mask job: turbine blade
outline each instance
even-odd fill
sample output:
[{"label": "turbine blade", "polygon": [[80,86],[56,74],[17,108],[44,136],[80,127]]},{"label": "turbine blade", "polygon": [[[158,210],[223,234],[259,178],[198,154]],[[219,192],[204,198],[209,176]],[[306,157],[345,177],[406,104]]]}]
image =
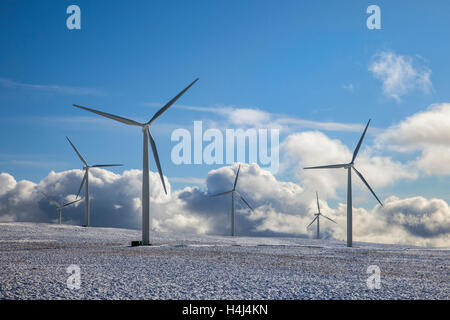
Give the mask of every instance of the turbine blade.
[{"label": "turbine blade", "polygon": [[368,183],[364,178],[362,174],[355,168],[353,167],[354,170],[360,178],[370,191],[380,204],[382,206],[383,206],[382,202],[379,199]]},{"label": "turbine blade", "polygon": [[241,165],[240,164],[235,178],[233,189],[234,190],[235,190],[239,174]]},{"label": "turbine blade", "polygon": [[215,197],[227,194],[233,192],[233,190],[229,191],[228,191],[213,195],[210,195],[210,197]]},{"label": "turbine blade", "polygon": [[253,209],[248,203],[239,193],[235,191],[236,193],[243,202],[249,207],[251,211],[255,211]]},{"label": "turbine blade", "polygon": [[343,168],[349,164],[336,164],[334,165],[326,165],[322,166],[306,167],[302,169],[319,169],[336,168]]},{"label": "turbine blade", "polygon": [[86,180],[86,179],[88,172],[86,169],[85,175],[84,175],[81,183],[77,193],[77,199],[83,186]]},{"label": "turbine blade", "polygon": [[57,206],[55,207],[59,207],[61,205],[59,204],[55,201],[42,191],[41,192],[50,203],[51,204]]},{"label": "turbine blade", "polygon": [[165,193],[167,194],[166,188],[162,171],[159,158],[157,151],[155,142],[149,130],[146,131],[148,131],[148,135],[151,146],[152,151],[157,167],[162,183]]},{"label": "turbine blade", "polygon": [[318,217],[317,215],[313,220],[307,227],[308,228],[313,224]]},{"label": "turbine blade", "polygon": [[351,163],[353,163],[358,153],[363,140],[369,125],[371,120],[369,119],[368,123],[367,124],[359,141],[356,148],[355,148],[352,159]]},{"label": "turbine blade", "polygon": [[88,166],[87,162],[85,160],[73,144],[70,139],[66,136],[66,138],[78,156],[83,163],[87,166]]},{"label": "turbine blade", "polygon": [[40,191],[45,197],[45,199],[46,197],[48,201],[52,201],[52,199],[46,194],[42,191]]},{"label": "turbine blade", "polygon": [[155,114],[147,124],[150,124],[155,120],[162,114],[179,99],[193,84],[199,80],[199,78],[196,78],[195,80],[184,89],[176,96],[160,109]]},{"label": "turbine blade", "polygon": [[316,190],[316,196],[317,202],[318,212],[320,215],[320,208],[318,196],[318,192]]},{"label": "turbine blade", "polygon": [[79,199],[65,204],[60,208],[68,206],[74,203],[81,201],[83,199]]},{"label": "turbine blade", "polygon": [[72,105],[75,107],[80,108],[105,117],[121,122],[126,124],[131,125],[142,127],[144,125],[140,123],[129,119],[114,115],[104,112],[85,107],[74,104]]},{"label": "turbine blade", "polygon": [[320,214],[321,216],[337,224],[337,222],[330,218],[329,218],[326,216],[322,214]]},{"label": "turbine blade", "polygon": [[100,164],[91,166],[92,167],[112,167],[119,166],[123,166],[123,164]]}]

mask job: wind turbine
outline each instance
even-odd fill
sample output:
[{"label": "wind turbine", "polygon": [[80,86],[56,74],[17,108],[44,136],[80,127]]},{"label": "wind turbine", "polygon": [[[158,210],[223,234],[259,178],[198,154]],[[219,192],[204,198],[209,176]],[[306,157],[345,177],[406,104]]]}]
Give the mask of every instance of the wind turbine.
[{"label": "wind turbine", "polygon": [[85,170],[85,173],[77,193],[77,199],[83,186],[84,183],[85,185],[85,227],[89,227],[90,225],[90,214],[89,191],[89,169],[92,168],[111,167],[118,166],[122,166],[122,164],[105,164],[89,165],[76,148],[67,136],[66,137],[66,138],[84,165],[83,170]]},{"label": "wind turbine", "polygon": [[235,237],[235,194],[253,211],[252,207],[251,207],[245,199],[236,191],[236,187],[238,179],[240,168],[240,164],[237,172],[232,190],[213,195],[211,196],[214,197],[219,196],[231,193],[232,197],[231,216],[231,235]]},{"label": "wind turbine", "polygon": [[155,142],[151,134],[149,129],[152,123],[160,116],[184,94],[194,83],[198,81],[198,77],[177,95],[159,110],[155,114],[148,122],[142,123],[107,113],[74,104],[73,106],[79,108],[86,110],[111,119],[130,125],[137,126],[141,128],[143,135],[143,166],[142,189],[142,245],[150,245],[150,207],[149,172],[148,143],[150,140],[152,151],[156,165],[158,169],[161,180],[165,193],[167,194],[166,188],[158,155]]},{"label": "wind turbine", "polygon": [[52,205],[56,206],[56,209],[58,213],[58,223],[61,224],[61,216],[62,210],[63,208],[80,201],[83,199],[74,200],[76,201],[69,202],[65,204],[61,204],[55,201],[43,192],[41,190],[41,192],[47,199]]},{"label": "wind turbine", "polygon": [[319,200],[318,198],[318,194],[316,191],[316,195],[318,211],[319,212],[315,213],[315,219],[306,227],[309,228],[317,219],[317,239],[320,239],[320,234],[319,227],[320,221],[320,216],[322,216],[327,219],[337,224],[335,221],[330,218],[329,218],[321,213],[320,210]]},{"label": "wind turbine", "polygon": [[369,120],[359,141],[354,151],[353,156],[351,162],[344,164],[327,165],[323,166],[309,167],[303,169],[321,169],[338,168],[342,168],[347,169],[348,180],[347,187],[347,247],[352,247],[352,195],[351,178],[351,174],[352,168],[358,176],[360,178],[380,204],[382,207],[383,205],[377,196],[363,176],[354,166],[354,162],[355,160],[367,130],[370,123],[370,120]]}]

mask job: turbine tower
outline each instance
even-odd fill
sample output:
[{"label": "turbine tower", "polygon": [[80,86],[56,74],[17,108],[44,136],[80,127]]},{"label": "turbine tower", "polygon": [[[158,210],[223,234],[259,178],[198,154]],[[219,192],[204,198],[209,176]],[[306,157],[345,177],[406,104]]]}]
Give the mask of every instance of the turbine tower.
[{"label": "turbine tower", "polygon": [[149,172],[149,156],[148,143],[150,142],[151,147],[154,158],[161,180],[165,193],[167,194],[166,188],[157,150],[155,142],[151,134],[149,129],[152,123],[180,98],[198,79],[197,78],[177,95],[159,110],[155,114],[148,122],[144,123],[139,122],[107,113],[78,105],[72,105],[75,107],[80,108],[117,121],[130,125],[140,127],[143,134],[143,166],[142,189],[142,245],[150,245],[150,207]]},{"label": "turbine tower", "polygon": [[348,182],[347,183],[347,247],[352,247],[352,193],[351,178],[351,174],[352,168],[357,175],[367,187],[375,198],[379,202],[382,207],[383,205],[377,196],[363,176],[359,171],[355,168],[354,163],[363,140],[367,130],[370,123],[370,120],[369,120],[359,141],[354,151],[353,156],[351,162],[344,164],[327,165],[323,166],[309,167],[303,169],[321,169],[338,168],[342,168],[347,169]]},{"label": "turbine tower", "polygon": [[213,195],[211,196],[214,197],[219,196],[231,193],[232,197],[231,214],[231,235],[235,237],[235,194],[253,211],[252,207],[251,207],[245,199],[236,191],[236,187],[238,179],[240,168],[240,164],[237,172],[232,190]]},{"label": "turbine tower", "polygon": [[321,213],[320,210],[319,200],[318,197],[318,193],[316,192],[317,205],[318,211],[319,212],[315,213],[315,219],[306,227],[309,228],[317,219],[317,239],[320,239],[320,231],[319,227],[320,221],[320,216],[322,216],[327,219],[337,224],[335,221],[330,218],[329,218]]},{"label": "turbine tower", "polygon": [[56,206],[56,209],[58,213],[58,223],[61,224],[62,209],[65,207],[80,201],[83,199],[79,199],[65,204],[61,204],[55,201],[43,192],[41,190],[41,192],[47,199],[52,205]]},{"label": "turbine tower", "polygon": [[84,165],[83,170],[85,170],[85,173],[77,193],[77,199],[83,186],[84,183],[85,185],[85,227],[89,227],[90,225],[90,213],[89,190],[89,169],[92,168],[111,167],[118,166],[122,166],[122,164],[105,164],[89,165],[76,148],[68,137],[66,135],[66,138]]}]

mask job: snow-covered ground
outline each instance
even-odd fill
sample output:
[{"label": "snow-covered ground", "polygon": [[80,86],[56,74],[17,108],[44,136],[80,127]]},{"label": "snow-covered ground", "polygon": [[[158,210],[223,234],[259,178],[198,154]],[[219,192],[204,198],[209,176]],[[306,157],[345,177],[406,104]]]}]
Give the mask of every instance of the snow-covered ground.
[{"label": "snow-covered ground", "polygon": [[[450,299],[450,249],[436,249],[363,243],[355,243],[355,248],[346,248],[344,242],[293,238],[264,238],[205,236],[182,234],[151,233],[154,246],[144,247],[130,247],[131,240],[140,240],[141,231],[110,228],[85,228],[73,226],[27,223],[0,223],[0,299]],[[80,267],[81,284],[79,289],[68,289],[66,267],[74,264]],[[367,285],[368,274],[366,269],[371,265],[377,265],[380,269],[381,289],[369,289]]]}]

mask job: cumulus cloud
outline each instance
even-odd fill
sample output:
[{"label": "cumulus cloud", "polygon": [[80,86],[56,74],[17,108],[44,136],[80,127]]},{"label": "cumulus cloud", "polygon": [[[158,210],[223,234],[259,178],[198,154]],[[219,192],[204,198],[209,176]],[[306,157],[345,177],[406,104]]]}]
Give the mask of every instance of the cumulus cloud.
[{"label": "cumulus cloud", "polygon": [[396,197],[390,197],[387,202],[387,205],[384,211],[387,217],[388,223],[402,225],[413,234],[419,236],[428,238],[428,237],[436,235],[450,235],[450,216],[448,215],[449,207],[447,203],[440,199],[427,199],[423,197],[416,197],[405,199],[400,199]]},{"label": "cumulus cloud", "polygon": [[[237,189],[247,200],[255,210],[250,212],[242,203],[236,202],[236,233],[241,236],[285,236],[312,237],[315,230],[307,230],[306,226],[310,223],[316,210],[314,191],[303,187],[305,180],[301,180],[299,184],[278,180],[269,172],[254,164],[250,165],[242,164]],[[209,171],[206,180],[206,189],[187,187],[181,190],[170,191],[170,184],[167,180],[169,195],[164,194],[157,173],[150,172],[151,192],[151,229],[166,232],[187,232],[192,233],[230,235],[230,226],[231,196],[210,197],[216,193],[226,191],[232,188],[238,164]],[[384,208],[377,205],[371,209],[354,208],[354,241],[365,241],[436,246],[449,246],[450,210],[447,203],[443,200],[418,197],[402,199],[395,197],[386,198]],[[56,222],[56,211],[38,191],[42,190],[58,200],[69,200],[73,198],[84,173],[80,170],[71,170],[62,172],[50,172],[48,176],[37,184],[26,180],[18,181],[5,172],[0,175],[1,186],[0,193],[0,221],[17,221]],[[140,170],[131,170],[118,174],[102,169],[92,169],[90,182],[91,196],[91,219],[93,226],[140,228],[141,218],[141,181],[142,175]],[[328,205],[326,196],[321,193],[320,203],[323,213],[337,221],[337,225],[324,222],[321,226],[322,237],[345,240],[346,234],[346,204],[338,203],[334,209]],[[63,212],[63,223],[82,225],[84,217],[84,204],[81,202],[74,206],[66,208]],[[345,147],[337,145],[337,149]]]},{"label": "cumulus cloud", "polygon": [[15,187],[16,183],[16,181],[14,178],[14,177],[7,173],[1,173],[0,176],[0,196],[4,194]]},{"label": "cumulus cloud", "polygon": [[[74,200],[75,196],[84,173],[80,170],[70,170],[62,172],[50,172],[48,176],[37,184],[26,180],[16,182],[14,178],[8,174],[2,173],[1,180],[5,183],[0,194],[0,219],[5,220],[8,215],[8,220],[46,222],[56,222],[56,210],[39,191],[42,191],[58,202],[66,202]],[[89,182],[91,206],[91,221],[93,226],[99,226],[137,228],[140,224],[141,192],[142,173],[138,170],[132,170],[126,171],[121,175],[105,170],[94,168],[90,170]],[[84,200],[63,210],[63,222],[80,225],[84,224]],[[151,172],[150,177],[151,197],[152,205],[156,206],[169,200],[162,189],[159,177],[156,173]],[[170,184],[167,191],[170,192]]]},{"label": "cumulus cloud", "polygon": [[[245,205],[236,198],[236,234],[241,235],[295,235],[306,236],[304,228],[305,219],[303,215],[308,206],[302,201],[303,189],[298,185],[291,182],[278,181],[270,172],[262,169],[256,164],[248,165],[242,164],[236,190],[255,208],[255,213],[248,210]],[[210,196],[232,189],[239,164],[223,167],[209,172],[206,181],[206,191],[202,191],[196,188],[188,188],[180,192],[178,197],[184,200],[184,209],[190,212],[198,214],[209,224],[209,232],[214,234],[229,235],[231,222],[231,194],[215,197]],[[290,226],[290,232],[286,233],[279,226],[278,222],[269,219],[273,207],[279,212],[279,217],[293,217],[298,223]]]},{"label": "cumulus cloud", "polygon": [[420,156],[416,159],[417,167],[426,174],[431,175],[450,175],[450,141],[450,103],[432,104],[426,111],[417,113],[411,116],[397,124],[392,126],[379,135],[376,143],[378,148],[384,148],[400,152],[409,152],[420,151]]},{"label": "cumulus cloud", "polygon": [[375,56],[369,67],[369,71],[372,72],[375,77],[382,82],[383,93],[387,96],[392,98],[399,102],[401,101],[401,97],[412,91],[417,89],[422,91],[428,93],[432,87],[432,83],[430,79],[431,70],[414,62],[413,57],[398,55],[392,52],[381,52]]},{"label": "cumulus cloud", "polygon": [[450,242],[450,210],[448,205],[444,200],[438,199],[428,199],[419,196],[402,199],[392,196],[385,200],[384,207],[377,206],[370,210],[359,208],[354,213],[354,236],[361,241],[387,243],[412,244],[422,246],[449,246]]},{"label": "cumulus cloud", "polygon": [[[347,176],[343,169],[331,169],[303,170],[303,167],[312,166],[347,163],[351,161],[353,150],[349,150],[340,140],[330,138],[321,132],[315,131],[306,131],[288,136],[282,144],[281,148],[284,155],[284,160],[281,164],[281,170],[291,170],[293,168],[296,178],[313,191],[320,189],[322,196],[336,198],[338,189],[345,189],[347,182]],[[378,193],[376,189],[391,185],[402,179],[407,179],[412,180],[417,178],[418,174],[413,164],[405,164],[393,160],[389,157],[385,157],[370,153],[370,149],[362,146],[355,163],[355,165],[364,176],[370,185],[375,188],[375,192]],[[354,187],[361,187],[366,188],[359,181],[359,179],[355,179]],[[383,171],[382,175],[378,174]]]}]

